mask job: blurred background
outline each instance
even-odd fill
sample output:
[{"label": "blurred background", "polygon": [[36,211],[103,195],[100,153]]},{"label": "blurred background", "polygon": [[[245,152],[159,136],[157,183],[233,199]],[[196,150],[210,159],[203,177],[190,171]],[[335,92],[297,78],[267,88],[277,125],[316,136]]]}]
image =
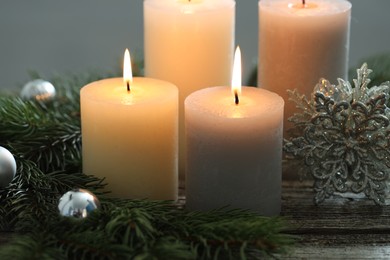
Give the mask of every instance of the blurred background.
[{"label": "blurred background", "polygon": [[[120,68],[124,49],[128,47],[137,59],[142,59],[143,47],[143,0],[137,0],[62,0],[1,0],[0,7],[0,89],[8,89],[19,88],[30,79],[28,71],[35,71],[45,78],[60,74],[73,73],[77,74],[92,70],[112,71]],[[350,67],[357,67],[367,57],[380,53],[390,52],[390,17],[388,13],[390,9],[390,0],[349,0],[352,4],[352,13],[349,63]],[[258,0],[236,0],[236,44],[240,44],[243,54],[243,73],[246,81],[256,64],[258,43],[257,35],[258,21]]]}]

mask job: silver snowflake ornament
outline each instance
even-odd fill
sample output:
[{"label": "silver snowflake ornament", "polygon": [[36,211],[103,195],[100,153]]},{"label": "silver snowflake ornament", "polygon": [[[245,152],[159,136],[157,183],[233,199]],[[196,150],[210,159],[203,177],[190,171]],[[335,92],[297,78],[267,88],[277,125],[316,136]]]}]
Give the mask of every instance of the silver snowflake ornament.
[{"label": "silver snowflake ornament", "polygon": [[285,141],[284,150],[287,155],[297,160],[302,160],[313,178],[315,195],[314,201],[317,205],[330,197],[336,192],[341,193],[351,192],[360,194],[360,192],[380,206],[384,204],[387,191],[387,183],[390,172],[390,129],[389,110],[387,106],[390,87],[389,82],[368,89],[370,71],[364,63],[357,71],[358,76],[354,81],[354,88],[346,81],[340,79],[336,86],[323,79],[315,86],[312,97],[309,99],[295,91],[289,91],[290,98],[301,112],[293,115],[289,120],[294,123],[295,133],[301,133]]}]

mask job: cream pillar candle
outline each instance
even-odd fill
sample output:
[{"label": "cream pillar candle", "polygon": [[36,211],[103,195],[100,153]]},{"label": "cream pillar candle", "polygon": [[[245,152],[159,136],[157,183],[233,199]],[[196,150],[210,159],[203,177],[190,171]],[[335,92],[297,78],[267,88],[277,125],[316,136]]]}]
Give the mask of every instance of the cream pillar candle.
[{"label": "cream pillar candle", "polygon": [[209,210],[225,206],[248,209],[264,215],[276,215],[280,213],[281,201],[281,171],[282,147],[283,99],[277,95],[266,90],[252,87],[243,87],[241,95],[239,91],[234,91],[238,98],[234,98],[229,87],[213,87],[195,91],[185,101],[185,118],[187,151],[186,184],[187,207],[192,210]]},{"label": "cream pillar candle", "polygon": [[344,0],[306,0],[305,4],[300,0],[260,0],[259,5],[259,51],[258,86],[278,93],[285,101],[285,118],[284,123],[285,131],[292,126],[287,120],[296,111],[294,103],[288,100],[287,89],[298,89],[301,94],[310,95],[314,87],[322,77],[334,82],[339,78],[347,79],[350,20],[351,4]]},{"label": "cream pillar candle", "polygon": [[108,184],[106,189],[112,191],[112,196],[125,198],[176,199],[178,183],[177,178],[178,113],[178,89],[172,84],[164,81],[148,78],[135,78],[126,82],[121,78],[112,78],[93,82],[83,87],[80,94],[81,106],[83,173],[91,174],[101,178],[105,177]]},{"label": "cream pillar candle", "polygon": [[191,93],[199,89],[210,86],[229,85],[231,77],[231,67],[233,59],[235,16],[235,0],[144,0],[144,37],[145,71],[146,76],[173,82],[179,89],[179,114],[180,172],[184,172],[184,99]]}]

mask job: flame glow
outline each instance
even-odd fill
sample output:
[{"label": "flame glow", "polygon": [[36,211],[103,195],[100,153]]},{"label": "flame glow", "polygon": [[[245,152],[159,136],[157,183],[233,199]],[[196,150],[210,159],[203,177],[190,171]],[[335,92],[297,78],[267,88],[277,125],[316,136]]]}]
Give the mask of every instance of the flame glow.
[{"label": "flame glow", "polygon": [[241,77],[241,52],[239,47],[237,47],[235,52],[234,59],[232,77],[231,88],[232,92],[235,97],[236,100],[241,93],[242,82]]},{"label": "flame glow", "polygon": [[131,64],[130,54],[128,49],[126,49],[124,55],[123,73],[123,79],[125,84],[131,84],[133,80]]}]

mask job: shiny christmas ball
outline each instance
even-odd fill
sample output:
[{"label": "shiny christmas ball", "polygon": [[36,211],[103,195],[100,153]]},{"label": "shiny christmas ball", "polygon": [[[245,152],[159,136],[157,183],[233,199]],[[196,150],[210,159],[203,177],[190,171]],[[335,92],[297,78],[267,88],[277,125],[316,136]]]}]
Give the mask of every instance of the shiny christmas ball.
[{"label": "shiny christmas ball", "polygon": [[98,199],[94,194],[87,190],[83,189],[75,189],[65,193],[60,199],[58,206],[59,211],[62,216],[78,218],[84,218],[88,217],[91,212],[99,208],[100,208],[100,203]]},{"label": "shiny christmas ball", "polygon": [[49,82],[42,79],[35,79],[25,84],[20,94],[20,95],[23,99],[30,100],[34,100],[44,102],[50,101],[51,100],[55,98],[56,92],[55,87]]},{"label": "shiny christmas ball", "polygon": [[5,187],[12,181],[16,173],[16,162],[13,155],[5,148],[0,146],[0,187],[4,188]]}]

